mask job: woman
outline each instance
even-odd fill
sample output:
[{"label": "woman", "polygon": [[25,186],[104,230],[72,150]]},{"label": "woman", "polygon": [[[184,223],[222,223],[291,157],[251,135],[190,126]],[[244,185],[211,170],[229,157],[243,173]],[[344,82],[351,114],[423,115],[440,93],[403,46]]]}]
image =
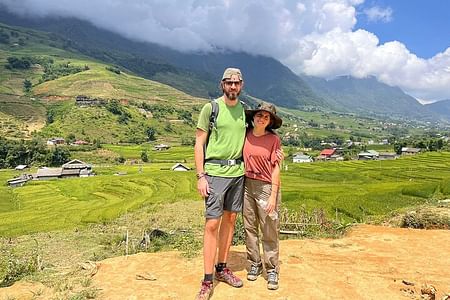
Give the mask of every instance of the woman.
[{"label": "woman", "polygon": [[[250,264],[247,279],[254,282],[261,273],[264,265],[267,275],[268,289],[273,290],[278,289],[279,260],[279,240],[278,236],[279,226],[279,221],[277,214],[280,202],[280,175],[279,156],[276,151],[280,152],[281,145],[280,138],[272,130],[281,127],[282,121],[277,115],[275,107],[270,104],[262,103],[254,110],[246,110],[246,114],[249,124],[243,150],[243,154],[245,165],[245,187],[243,217],[246,237],[247,258]],[[259,247],[259,230],[261,230],[264,256],[262,260]]]}]

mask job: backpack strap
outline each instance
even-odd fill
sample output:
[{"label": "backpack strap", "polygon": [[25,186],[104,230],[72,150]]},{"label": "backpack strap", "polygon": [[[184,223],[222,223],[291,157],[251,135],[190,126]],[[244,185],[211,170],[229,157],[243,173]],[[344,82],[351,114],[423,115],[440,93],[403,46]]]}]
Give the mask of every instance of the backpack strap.
[{"label": "backpack strap", "polygon": [[211,108],[211,113],[209,118],[209,122],[207,135],[206,142],[204,145],[204,159],[206,156],[206,150],[209,143],[210,136],[213,129],[217,127],[217,119],[219,111],[219,105],[217,101],[213,100],[210,101],[210,102],[212,109]]}]

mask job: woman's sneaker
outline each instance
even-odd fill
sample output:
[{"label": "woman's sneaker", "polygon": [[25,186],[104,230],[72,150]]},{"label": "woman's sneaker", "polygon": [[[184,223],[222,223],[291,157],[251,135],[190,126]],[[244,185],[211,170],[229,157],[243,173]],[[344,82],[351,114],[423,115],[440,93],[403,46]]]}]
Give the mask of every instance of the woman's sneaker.
[{"label": "woman's sneaker", "polygon": [[243,286],[243,281],[236,276],[235,276],[229,268],[225,267],[222,272],[216,272],[215,275],[216,280],[220,281],[225,282],[234,287],[239,288]]},{"label": "woman's sneaker", "polygon": [[274,290],[278,289],[278,273],[274,271],[267,273],[267,279],[268,283],[267,284],[267,288],[270,290]]},{"label": "woman's sneaker", "polygon": [[258,277],[261,273],[262,275],[263,268],[262,270],[262,265],[251,265],[249,272],[247,274],[247,280],[251,281],[255,281]]},{"label": "woman's sneaker", "polygon": [[196,300],[209,300],[213,293],[213,282],[211,281],[202,281],[201,284],[201,289],[199,293],[197,295]]}]

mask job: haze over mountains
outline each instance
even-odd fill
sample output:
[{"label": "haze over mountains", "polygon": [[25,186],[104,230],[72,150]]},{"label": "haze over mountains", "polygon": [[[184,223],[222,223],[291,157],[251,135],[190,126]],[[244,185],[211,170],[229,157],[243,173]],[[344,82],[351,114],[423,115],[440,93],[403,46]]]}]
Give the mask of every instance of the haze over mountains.
[{"label": "haze over mountains", "polygon": [[184,53],[151,43],[135,42],[114,33],[98,28],[87,22],[71,18],[43,18],[37,19],[21,18],[0,9],[0,22],[10,25],[26,27],[51,32],[67,40],[66,49],[74,49],[90,57],[126,68],[145,78],[165,83],[192,95],[208,98],[218,96],[217,86],[223,69],[228,66],[239,66],[244,73],[246,94],[277,104],[284,107],[300,109],[315,107],[322,109],[365,115],[375,115],[401,117],[426,120],[450,120],[449,101],[427,105],[422,105],[414,98],[406,94],[399,88],[380,83],[374,78],[358,79],[350,77],[342,77],[332,80],[296,75],[288,68],[273,58],[219,50],[214,53]]}]

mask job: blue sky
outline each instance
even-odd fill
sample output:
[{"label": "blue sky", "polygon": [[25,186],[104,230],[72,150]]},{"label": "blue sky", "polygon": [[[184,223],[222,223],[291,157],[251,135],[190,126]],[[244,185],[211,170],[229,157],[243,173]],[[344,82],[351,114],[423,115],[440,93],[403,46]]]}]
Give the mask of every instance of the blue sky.
[{"label": "blue sky", "polygon": [[131,39],[155,43],[185,52],[213,52],[219,50],[239,51],[272,57],[286,65],[295,73],[331,79],[348,75],[358,78],[376,77],[379,81],[400,88],[423,103],[441,100],[450,99],[450,0],[211,0],[52,0],[0,0],[9,11],[28,17],[62,16],[79,18],[93,23],[97,26],[117,33]]},{"label": "blue sky", "polygon": [[[396,40],[406,45],[411,52],[423,58],[429,58],[440,52],[443,52],[446,48],[450,47],[450,1],[446,0],[395,0],[391,1],[383,0],[368,1],[357,7],[358,15],[358,21],[355,28],[362,28],[377,35],[381,43]],[[378,7],[382,10],[390,10],[391,14],[390,20],[383,19],[375,21],[370,21],[368,17],[363,11],[372,7]]]}]

